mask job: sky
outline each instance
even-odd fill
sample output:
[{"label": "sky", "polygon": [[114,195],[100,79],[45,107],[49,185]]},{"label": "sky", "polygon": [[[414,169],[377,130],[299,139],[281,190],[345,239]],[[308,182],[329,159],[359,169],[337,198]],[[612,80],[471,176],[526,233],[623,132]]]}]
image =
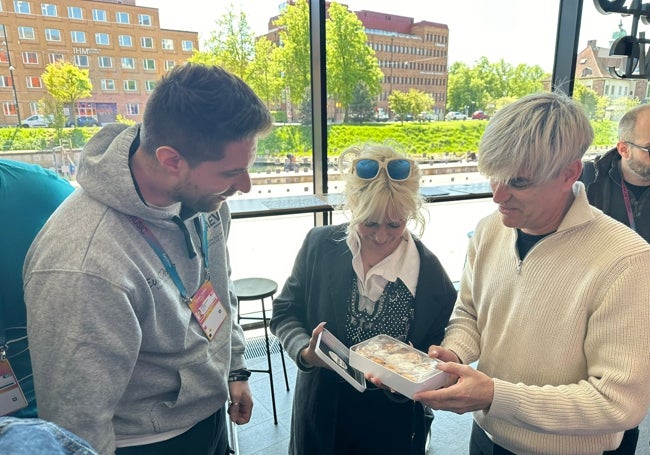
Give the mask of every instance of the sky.
[{"label": "sky", "polygon": [[[540,65],[547,73],[552,71],[556,37],[559,0],[532,1],[528,0],[340,0],[352,10],[368,10],[415,18],[415,22],[424,20],[448,25],[450,33],[449,44],[449,64],[460,61],[471,65],[483,55],[492,63],[501,59],[511,64]],[[248,23],[257,35],[267,31],[268,20],[279,13],[281,0],[212,0],[136,0],[137,5],[158,8],[162,28],[195,31],[199,32],[200,47],[215,28],[217,19],[222,16],[230,4],[246,13]],[[596,10],[593,1],[584,1],[581,34],[577,51],[586,48],[588,40],[595,39],[600,47],[609,47],[612,34],[618,30],[619,21],[623,20],[623,27],[629,35],[633,18],[614,14],[603,15]],[[640,23],[639,30],[650,34],[650,28]]]}]

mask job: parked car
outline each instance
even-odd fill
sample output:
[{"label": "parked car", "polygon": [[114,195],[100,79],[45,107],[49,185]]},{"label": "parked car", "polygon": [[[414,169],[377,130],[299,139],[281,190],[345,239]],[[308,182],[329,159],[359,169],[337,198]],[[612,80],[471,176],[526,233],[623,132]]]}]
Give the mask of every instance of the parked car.
[{"label": "parked car", "polygon": [[487,114],[483,111],[482,110],[478,110],[473,113],[471,117],[473,119],[483,120],[487,120],[488,118]]},{"label": "parked car", "polygon": [[43,115],[33,115],[21,121],[21,127],[29,128],[30,127],[49,127],[52,122],[51,117]]},{"label": "parked car", "polygon": [[445,117],[446,120],[465,120],[467,119],[467,115],[461,112],[455,111],[449,111]]},{"label": "parked car", "polygon": [[[94,117],[90,116],[80,116],[76,118],[76,123],[78,127],[83,127],[100,126],[100,123]],[[74,125],[73,124],[72,120],[68,120],[66,124],[67,127],[71,127]]]}]

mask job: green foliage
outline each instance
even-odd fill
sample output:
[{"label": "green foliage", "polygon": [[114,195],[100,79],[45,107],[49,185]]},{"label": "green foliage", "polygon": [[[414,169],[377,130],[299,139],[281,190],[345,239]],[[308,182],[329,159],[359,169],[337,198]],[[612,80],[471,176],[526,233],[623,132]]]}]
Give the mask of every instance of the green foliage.
[{"label": "green foliage", "polygon": [[340,103],[345,113],[344,122],[348,117],[350,108],[358,93],[359,85],[362,84],[370,97],[376,97],[381,91],[381,83],[383,75],[374,52],[371,47],[367,45],[367,37],[362,23],[354,12],[349,11],[347,7],[338,3],[333,2],[329,4],[326,28],[327,44],[326,48],[327,68],[327,91],[330,98]]},{"label": "green foliage", "polygon": [[353,121],[361,122],[370,120],[374,114],[374,100],[364,82],[360,80],[357,84],[354,91],[352,100],[349,106],[349,115]]},{"label": "green foliage", "polygon": [[255,41],[254,34],[248,23],[245,13],[241,12],[237,13],[231,3],[225,13],[216,22],[217,27],[205,44],[207,50],[202,52],[195,52],[190,62],[215,65],[221,66],[232,73],[247,81],[251,72],[251,63],[254,59]]},{"label": "green foliage", "polygon": [[311,67],[309,6],[306,0],[296,0],[293,4],[289,2],[273,25],[281,28],[279,33],[280,39],[283,44],[279,49],[278,56],[290,100],[295,105],[299,106],[304,102],[310,89],[310,72],[302,69]]},{"label": "green foliage", "polygon": [[134,125],[137,123],[133,120],[128,118],[123,117],[121,114],[117,114],[116,118],[116,122],[130,126]]},{"label": "green foliage", "polygon": [[100,128],[94,127],[91,128],[64,128],[58,137],[56,128],[18,128],[20,129],[6,128],[0,129],[0,144],[3,144],[3,150],[47,150],[60,145],[62,141],[70,141],[73,148],[82,148],[88,141]]},{"label": "green foliage", "polygon": [[433,105],[433,100],[429,95],[421,91],[414,89],[410,89],[408,93],[397,91],[393,91],[391,95],[389,95],[389,105],[391,110],[402,119],[405,119],[407,115],[411,115],[415,120],[422,111],[428,111]]},{"label": "green foliage", "polygon": [[466,111],[470,113],[476,110],[483,110],[489,115],[493,115],[496,109],[497,100],[504,98],[519,98],[525,95],[543,90],[542,80],[547,76],[539,65],[531,66],[521,64],[515,67],[503,60],[491,64],[486,57],[481,57],[473,67],[461,62],[456,62],[450,66],[449,71],[447,106],[448,111]]},{"label": "green foliage", "polygon": [[266,38],[262,37],[255,42],[255,58],[250,66],[251,71],[249,77],[248,83],[256,93],[269,107],[281,100],[284,88],[284,82],[281,76],[282,71],[278,62],[279,58],[279,50],[277,46]]},{"label": "green foliage", "polygon": [[[345,124],[328,126],[328,155],[336,156],[352,145],[367,142],[390,142],[397,145],[405,153],[415,156],[428,156],[447,153],[460,154],[478,150],[478,144],[488,122],[477,120],[469,120],[460,122],[438,122],[420,123],[416,122],[355,125]],[[258,155],[282,157],[289,153],[299,156],[310,157],[312,153],[312,126],[296,125],[276,126],[270,135],[260,140],[258,144]],[[5,150],[47,150],[60,144],[55,128],[2,128],[0,132],[0,142]],[[595,132],[594,147],[611,147],[617,143],[617,122],[605,120],[591,121]],[[99,128],[64,128],[62,140],[70,140],[74,148],[82,148]]]},{"label": "green foliage", "polygon": [[44,72],[41,77],[49,94],[59,103],[70,106],[72,124],[76,124],[76,112],[75,105],[78,100],[90,97],[92,92],[92,84],[89,75],[89,71],[85,69],[81,69],[71,63],[61,61],[47,65]]}]

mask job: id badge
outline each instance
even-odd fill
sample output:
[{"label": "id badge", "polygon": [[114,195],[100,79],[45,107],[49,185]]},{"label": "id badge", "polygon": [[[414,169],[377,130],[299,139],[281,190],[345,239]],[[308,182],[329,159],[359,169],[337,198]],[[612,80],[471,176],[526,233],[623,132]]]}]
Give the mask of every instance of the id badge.
[{"label": "id badge", "polygon": [[210,281],[206,280],[189,302],[189,306],[194,316],[209,340],[211,341],[226,318],[228,313],[219,298],[216,294]]},{"label": "id badge", "polygon": [[13,370],[8,360],[4,360],[0,361],[0,416],[6,415],[14,412],[26,407],[28,403],[21,388]]}]

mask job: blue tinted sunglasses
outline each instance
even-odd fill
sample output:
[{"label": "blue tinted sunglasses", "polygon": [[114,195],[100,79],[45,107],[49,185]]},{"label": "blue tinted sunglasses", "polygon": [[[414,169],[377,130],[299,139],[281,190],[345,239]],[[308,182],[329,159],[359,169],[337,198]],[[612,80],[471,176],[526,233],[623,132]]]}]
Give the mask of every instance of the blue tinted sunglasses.
[{"label": "blue tinted sunglasses", "polygon": [[353,172],[360,178],[366,180],[372,180],[376,178],[382,168],[386,169],[387,174],[390,179],[394,181],[403,181],[410,177],[414,163],[412,159],[398,158],[393,158],[383,161],[367,158],[360,158],[353,161],[352,166]]}]

